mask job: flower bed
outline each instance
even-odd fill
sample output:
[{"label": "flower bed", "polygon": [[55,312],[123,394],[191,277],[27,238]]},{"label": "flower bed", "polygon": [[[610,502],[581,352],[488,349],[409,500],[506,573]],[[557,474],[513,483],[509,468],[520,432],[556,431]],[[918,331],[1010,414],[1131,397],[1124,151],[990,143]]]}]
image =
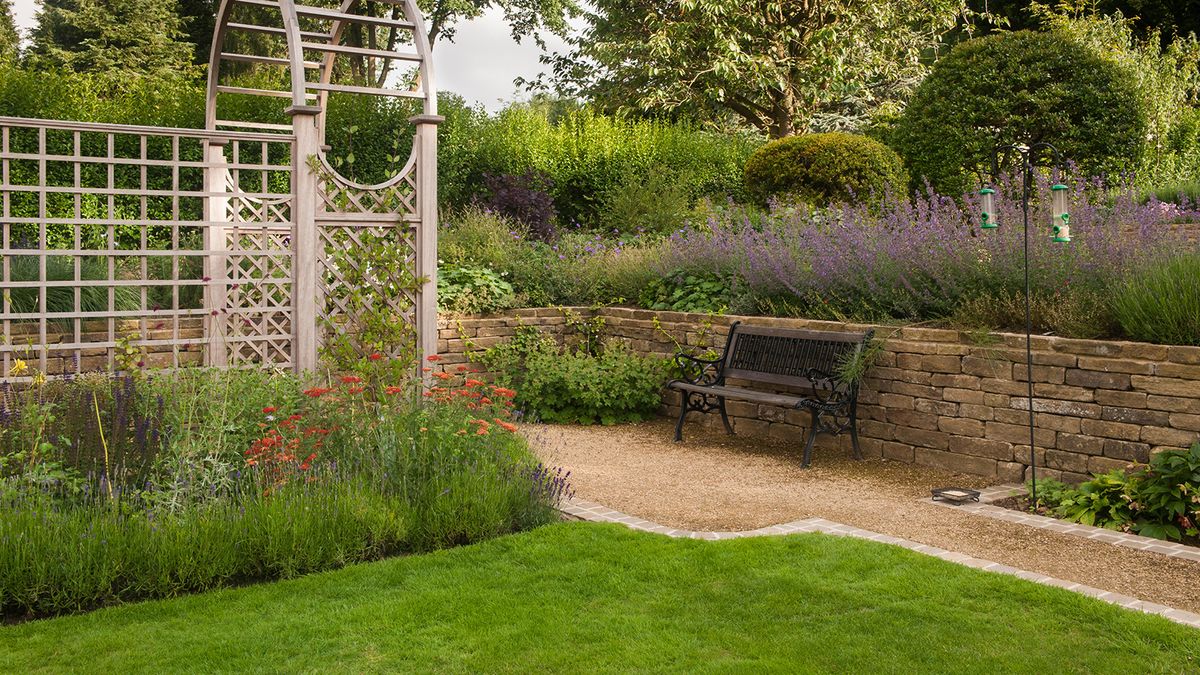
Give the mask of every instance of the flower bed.
[{"label": "flower bed", "polygon": [[83,610],[115,602],[174,595],[257,580],[288,577],[365,560],[468,543],[555,520],[557,500],[568,490],[565,474],[538,464],[510,421],[511,394],[456,372],[422,401],[417,391],[372,375],[389,372],[387,361],[366,359],[360,373],[313,384],[278,372],[193,370],[139,377],[88,376],[68,381],[43,381],[25,390],[4,389],[0,405],[0,612],[9,617],[38,616]]}]

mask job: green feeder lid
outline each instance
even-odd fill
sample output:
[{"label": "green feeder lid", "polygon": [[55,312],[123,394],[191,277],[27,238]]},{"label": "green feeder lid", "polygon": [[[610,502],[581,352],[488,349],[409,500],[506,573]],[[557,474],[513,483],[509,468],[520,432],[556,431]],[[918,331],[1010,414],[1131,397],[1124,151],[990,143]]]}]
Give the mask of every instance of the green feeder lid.
[{"label": "green feeder lid", "polygon": [[992,221],[988,221],[980,225],[981,229],[998,229],[998,224]]},{"label": "green feeder lid", "polygon": [[1055,191],[1066,190],[1069,188],[1065,185],[1061,184],[1056,184],[1051,187],[1051,189]]},{"label": "green feeder lid", "polygon": [[995,192],[993,189],[989,188],[984,188],[979,191],[979,195],[994,194]]},{"label": "green feeder lid", "polygon": [[1064,237],[1056,235],[1052,241],[1057,242],[1070,242],[1071,240],[1070,236]]}]

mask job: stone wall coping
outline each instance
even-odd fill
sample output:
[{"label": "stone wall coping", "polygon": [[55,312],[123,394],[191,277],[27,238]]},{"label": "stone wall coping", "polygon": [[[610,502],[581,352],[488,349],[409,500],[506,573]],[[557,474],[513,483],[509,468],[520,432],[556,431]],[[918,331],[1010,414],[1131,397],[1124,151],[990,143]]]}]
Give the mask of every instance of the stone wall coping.
[{"label": "stone wall coping", "polygon": [[[724,327],[738,321],[754,325],[839,330],[859,330],[874,329],[878,338],[953,343],[983,348],[994,347],[1024,347],[1025,334],[1005,332],[990,332],[978,335],[957,329],[924,327],[917,325],[893,325],[845,322],[799,318],[691,313],[622,307],[599,307],[563,306],[565,307],[526,308],[484,315],[465,315],[453,318],[439,317],[439,326],[452,326],[454,322],[503,317],[539,317],[560,315],[565,311],[586,316],[599,316],[650,321],[656,318],[665,323],[704,323]],[[1049,335],[1033,335],[1034,349],[1089,356],[1123,357],[1168,361],[1185,364],[1200,364],[1200,346],[1162,345],[1124,340],[1080,339]]]}]

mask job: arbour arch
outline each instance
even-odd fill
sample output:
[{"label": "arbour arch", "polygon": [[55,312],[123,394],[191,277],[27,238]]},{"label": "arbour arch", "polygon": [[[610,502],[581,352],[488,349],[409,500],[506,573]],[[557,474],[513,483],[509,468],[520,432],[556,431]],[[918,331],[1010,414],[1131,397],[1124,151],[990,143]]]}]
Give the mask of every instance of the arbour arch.
[{"label": "arbour arch", "polygon": [[[315,369],[324,327],[352,324],[364,306],[388,312],[411,331],[413,345],[387,344],[387,350],[431,354],[436,351],[436,146],[437,104],[430,50],[422,15],[413,0],[223,0],[217,14],[207,87],[206,129],[194,130],[0,118],[0,174],[4,298],[1,307],[0,379],[21,380],[11,371],[17,358],[31,355],[42,372],[67,374],[115,362],[122,334],[132,329],[165,366],[203,359],[215,366],[276,365],[302,371]],[[335,96],[404,98],[415,103],[413,149],[399,172],[378,184],[364,184],[342,176],[325,155],[325,113]],[[391,251],[394,256],[365,260],[355,252],[366,247]],[[405,86],[388,86],[388,72]],[[56,279],[58,266],[65,266],[67,279]],[[82,269],[93,258],[100,272]],[[203,335],[195,334],[194,322],[203,322]]]}]

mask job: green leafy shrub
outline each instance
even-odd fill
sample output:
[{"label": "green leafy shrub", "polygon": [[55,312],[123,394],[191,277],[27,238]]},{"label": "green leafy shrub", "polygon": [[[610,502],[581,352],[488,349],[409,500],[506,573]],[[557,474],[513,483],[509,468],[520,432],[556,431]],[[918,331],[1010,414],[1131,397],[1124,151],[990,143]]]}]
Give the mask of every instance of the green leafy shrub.
[{"label": "green leafy shrub", "polygon": [[455,118],[444,127],[445,143],[439,138],[439,199],[452,207],[463,207],[484,191],[485,175],[521,175],[531,171],[547,176],[553,185],[551,191],[561,225],[569,227],[576,223],[589,227],[601,225],[607,197],[633,176],[645,176],[665,170],[690,201],[706,196],[744,198],[742,168],[748,155],[763,142],[758,135],[708,132],[684,123],[673,123],[602,115],[586,108],[557,114],[530,104],[514,104],[492,116],[478,109],[467,112],[454,111]]},{"label": "green leafy shrub", "polygon": [[1181,539],[1185,536],[1194,538],[1200,536],[1200,442],[1186,450],[1175,450],[1159,452],[1151,457],[1148,467],[1134,473],[1130,478],[1132,502],[1131,507],[1138,514],[1133,528],[1140,534],[1157,538]]},{"label": "green leafy shrub", "polygon": [[980,173],[990,170],[995,147],[1018,142],[1050,142],[1065,158],[1077,163],[1084,174],[1091,175],[1137,169],[1145,152],[1149,116],[1134,80],[1134,74],[1061,31],[1043,32],[1020,31],[995,34],[963,42],[934,64],[931,74],[921,83],[892,136],[893,145],[900,152],[914,180],[926,179],[942,194],[957,195],[969,190]]},{"label": "green leafy shrub", "polygon": [[1123,283],[1116,284],[1111,291],[1110,299],[1112,311],[1124,332],[1133,339],[1161,344],[1200,345],[1200,277],[1200,255],[1193,254],[1173,257],[1142,266],[1127,276]]},{"label": "green leafy shrub", "polygon": [[600,221],[606,232],[619,233],[645,233],[662,235],[677,230],[683,226],[690,210],[689,196],[679,182],[665,170],[657,168],[644,175],[632,175],[625,181],[610,189],[606,195]]},{"label": "green leafy shrub", "polygon": [[909,182],[901,158],[887,146],[869,137],[841,132],[831,132],[788,137],[771,142],[756,151],[746,162],[745,179],[748,191],[762,203],[776,197],[792,196],[820,205],[880,194],[890,186],[903,190]]},{"label": "green leafy shrub", "polygon": [[526,414],[552,423],[611,424],[648,419],[656,413],[661,403],[661,389],[667,377],[667,364],[662,358],[638,356],[620,342],[599,343],[594,333],[577,347],[566,347],[533,327],[522,327],[511,340],[489,349],[480,359],[502,385],[518,387],[517,404]]},{"label": "green leafy shrub", "polygon": [[1128,529],[1135,515],[1130,507],[1131,500],[1127,492],[1127,478],[1123,472],[1118,470],[1097,476],[1082,484],[1076,490],[1062,494],[1057,510],[1064,518],[1087,525],[1093,525],[1115,530]]},{"label": "green leafy shrub", "polygon": [[468,314],[493,312],[510,307],[514,298],[512,285],[498,273],[488,267],[447,265],[439,268],[437,281],[439,310]]},{"label": "green leafy shrub", "polygon": [[639,300],[642,306],[648,309],[686,312],[723,313],[729,307],[731,294],[729,278],[713,273],[691,272],[684,270],[675,270],[650,282],[641,293]]},{"label": "green leafy shrub", "polygon": [[1126,473],[1119,470],[1097,475],[1073,489],[1057,481],[1039,480],[1037,484],[1040,502],[1063,518],[1088,525],[1133,532],[1154,538],[1179,540],[1200,537],[1200,442],[1185,450],[1165,450],[1152,455],[1149,464]]}]

